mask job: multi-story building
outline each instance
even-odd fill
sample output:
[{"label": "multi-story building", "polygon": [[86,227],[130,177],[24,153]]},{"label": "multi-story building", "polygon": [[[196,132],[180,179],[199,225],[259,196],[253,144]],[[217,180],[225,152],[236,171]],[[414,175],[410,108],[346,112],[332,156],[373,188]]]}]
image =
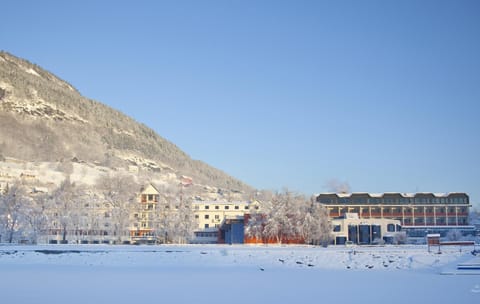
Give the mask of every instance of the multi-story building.
[{"label": "multi-story building", "polygon": [[160,201],[160,193],[158,189],[150,183],[144,188],[141,191],[138,197],[138,203],[139,203],[132,213],[131,218],[131,224],[130,233],[131,241],[137,243],[154,243],[157,241],[155,236],[156,216],[156,210],[158,209],[158,205]]},{"label": "multi-story building", "polygon": [[[138,207],[132,215],[132,225],[130,232],[132,242],[149,243],[154,243],[163,237],[158,235],[157,228],[162,225],[162,220],[167,220],[178,210],[176,205],[169,206],[164,196],[155,186],[150,184],[142,189],[139,195],[138,202]],[[189,205],[193,214],[193,220],[196,226],[194,233],[194,237],[191,241],[195,243],[216,243],[218,240],[218,233],[220,225],[225,218],[230,218],[244,215],[249,212],[250,208],[258,208],[258,204],[247,201],[222,201],[224,200],[211,201],[193,200]]]},{"label": "multi-story building", "polygon": [[316,201],[328,207],[330,218],[337,218],[343,216],[348,213],[357,213],[360,219],[369,219],[373,218],[398,220],[410,236],[423,236],[425,233],[440,230],[444,234],[450,229],[454,229],[468,231],[472,229],[468,222],[469,207],[471,207],[468,194],[462,193],[449,193],[445,194],[425,193],[406,194],[404,193],[385,193],[381,194],[361,193],[353,193],[349,194],[339,193],[324,193],[317,196]]},{"label": "multi-story building", "polygon": [[61,204],[48,206],[45,212],[48,220],[45,225],[46,231],[45,239],[39,240],[51,243],[80,243],[85,244],[92,243],[96,244],[103,243],[108,244],[116,242],[123,237],[119,233],[118,229],[115,229],[116,223],[116,219],[112,217],[112,205],[97,199],[85,200],[81,203],[76,203],[72,201],[64,202]]},{"label": "multi-story building", "polygon": [[227,218],[243,217],[245,213],[249,213],[250,209],[254,208],[258,209],[258,203],[247,201],[236,201],[232,202],[226,201],[201,201],[197,200],[192,203],[193,210],[199,227],[196,229],[194,242],[199,243],[216,243],[218,240],[218,233],[221,223]]}]

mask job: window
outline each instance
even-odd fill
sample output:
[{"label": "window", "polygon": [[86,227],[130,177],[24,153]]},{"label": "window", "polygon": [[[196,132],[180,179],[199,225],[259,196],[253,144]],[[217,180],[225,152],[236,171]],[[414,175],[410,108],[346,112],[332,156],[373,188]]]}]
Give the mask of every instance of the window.
[{"label": "window", "polygon": [[199,219],[199,215],[197,213],[195,216],[195,219]]},{"label": "window", "polygon": [[237,210],[239,209],[239,206],[235,206],[234,209]]},{"label": "window", "polygon": [[340,232],[341,230],[341,226],[339,225],[335,225],[333,229],[334,232]]},{"label": "window", "polygon": [[224,209],[227,210],[229,209],[229,206],[225,206]]},{"label": "window", "polygon": [[205,216],[204,214],[204,219],[209,219],[209,215],[207,213]]},{"label": "window", "polygon": [[390,232],[395,232],[395,224],[388,224],[387,227],[387,231]]},{"label": "window", "polygon": [[209,224],[205,224],[204,227],[205,228],[209,228]]},{"label": "window", "polygon": [[366,203],[366,199],[364,198],[356,198],[355,200],[354,198],[354,203],[357,204],[364,204]]},{"label": "window", "polygon": [[219,208],[219,206],[215,206],[215,209],[218,210]]},{"label": "window", "polygon": [[247,210],[249,209],[249,206],[245,206],[244,209]]},{"label": "window", "polygon": [[148,196],[148,201],[153,201],[154,199],[154,195],[150,194]]},{"label": "window", "polygon": [[199,206],[197,205],[195,205],[194,209],[197,210],[199,210]]},{"label": "window", "polygon": [[208,210],[209,208],[208,204],[207,206],[206,204],[205,209]]},{"label": "window", "polygon": [[219,215],[215,215],[215,219],[218,220],[220,219],[220,216]]}]

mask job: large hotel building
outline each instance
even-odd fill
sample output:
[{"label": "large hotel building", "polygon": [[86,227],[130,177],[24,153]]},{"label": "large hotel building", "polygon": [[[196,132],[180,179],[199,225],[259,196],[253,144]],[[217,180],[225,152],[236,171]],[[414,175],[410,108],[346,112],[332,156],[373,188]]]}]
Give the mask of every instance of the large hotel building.
[{"label": "large hotel building", "polygon": [[415,235],[415,232],[423,233],[434,230],[442,230],[447,231],[448,229],[469,230],[473,228],[468,224],[469,207],[471,207],[468,194],[462,193],[448,193],[444,194],[428,193],[417,193],[413,194],[399,193],[385,193],[381,194],[363,193],[353,193],[349,194],[339,193],[324,193],[317,196],[316,201],[327,207],[331,218],[339,218],[348,213],[357,213],[360,219],[370,219],[374,218],[399,220],[406,231],[411,231],[410,235]]}]

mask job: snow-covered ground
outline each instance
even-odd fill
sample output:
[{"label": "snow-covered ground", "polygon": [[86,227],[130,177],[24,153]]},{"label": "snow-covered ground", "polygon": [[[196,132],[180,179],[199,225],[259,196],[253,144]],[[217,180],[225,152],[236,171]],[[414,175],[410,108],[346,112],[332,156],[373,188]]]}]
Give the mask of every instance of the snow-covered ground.
[{"label": "snow-covered ground", "polygon": [[428,253],[425,246],[346,247],[272,246],[234,246],[222,245],[200,246],[108,246],[96,245],[8,246],[0,246],[0,303],[221,303],[364,303],[480,303],[480,271],[458,271],[456,267],[458,263],[479,263],[480,259],[470,253],[471,248],[443,248],[441,254],[434,252]]}]

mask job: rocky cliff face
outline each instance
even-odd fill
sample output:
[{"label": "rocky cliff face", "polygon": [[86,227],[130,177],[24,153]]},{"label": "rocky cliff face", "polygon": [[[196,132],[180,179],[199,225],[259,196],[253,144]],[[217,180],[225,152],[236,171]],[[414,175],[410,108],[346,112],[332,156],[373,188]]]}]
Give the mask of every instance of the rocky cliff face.
[{"label": "rocky cliff face", "polygon": [[84,97],[71,85],[38,66],[4,52],[0,52],[0,181],[3,175],[15,178],[22,170],[36,177],[39,182],[56,184],[68,173],[82,183],[93,184],[96,177],[110,172],[122,172],[133,175],[141,182],[148,180],[167,185],[175,186],[187,180],[191,181],[199,195],[207,193],[229,193],[229,195],[244,195],[251,191],[251,187],[200,161],[193,160],[176,146],[155,133],[152,129],[103,104]]}]

